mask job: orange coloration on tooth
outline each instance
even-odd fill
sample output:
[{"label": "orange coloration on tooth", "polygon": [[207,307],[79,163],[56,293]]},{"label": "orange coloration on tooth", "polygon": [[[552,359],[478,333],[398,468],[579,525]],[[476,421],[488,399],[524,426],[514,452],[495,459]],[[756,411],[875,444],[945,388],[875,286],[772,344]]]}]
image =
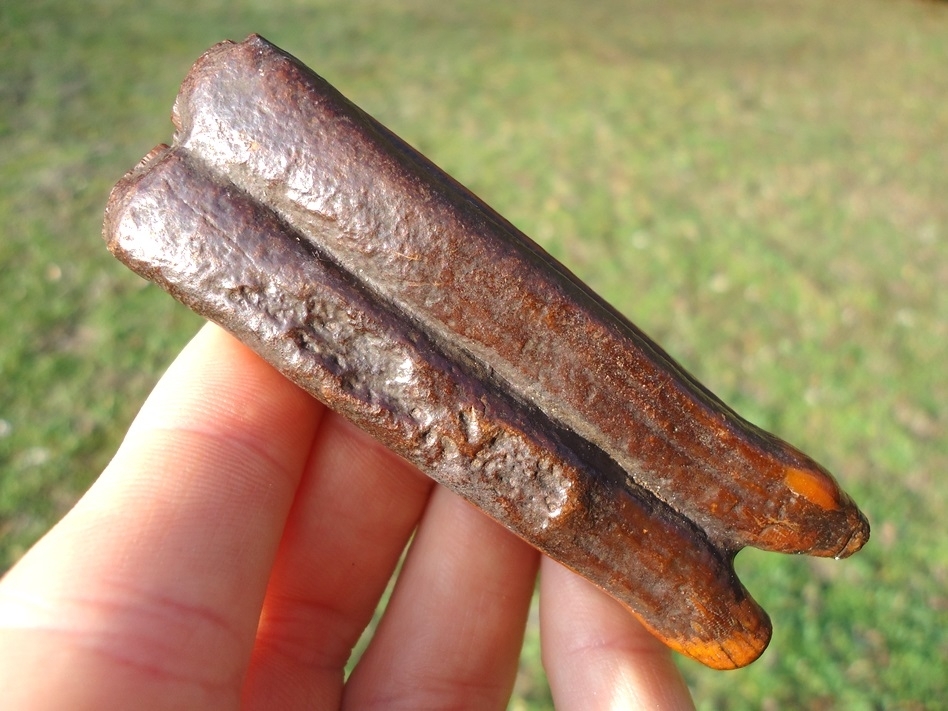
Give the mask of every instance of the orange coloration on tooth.
[{"label": "orange coloration on tooth", "polygon": [[785,482],[791,491],[826,510],[836,510],[840,508],[837,489],[831,480],[826,477],[819,476],[810,472],[794,468],[789,468],[785,476]]}]

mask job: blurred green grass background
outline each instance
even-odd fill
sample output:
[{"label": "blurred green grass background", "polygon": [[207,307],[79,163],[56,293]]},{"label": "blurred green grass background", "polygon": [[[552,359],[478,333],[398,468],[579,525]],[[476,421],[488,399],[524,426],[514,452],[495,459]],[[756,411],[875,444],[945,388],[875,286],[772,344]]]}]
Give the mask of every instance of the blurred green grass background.
[{"label": "blurred green grass background", "polygon": [[[863,552],[844,563],[744,552],[737,561],[743,580],[775,620],[773,645],[759,662],[744,670],[721,674],[681,661],[701,709],[936,709],[948,695],[948,540],[945,536],[948,358],[948,4],[907,0],[722,0],[712,3],[648,0],[490,2],[261,0],[172,0],[151,5],[119,0],[3,0],[0,13],[0,571],[5,569],[71,505],[104,466],[153,382],[200,324],[193,315],[110,259],[98,235],[109,187],[152,146],[171,137],[169,112],[179,84],[194,59],[213,42],[258,32],[293,53],[492,204],[626,313],[742,414],[813,454],[835,472],[871,518],[874,536]],[[550,708],[534,624],[530,627],[512,710]]]}]

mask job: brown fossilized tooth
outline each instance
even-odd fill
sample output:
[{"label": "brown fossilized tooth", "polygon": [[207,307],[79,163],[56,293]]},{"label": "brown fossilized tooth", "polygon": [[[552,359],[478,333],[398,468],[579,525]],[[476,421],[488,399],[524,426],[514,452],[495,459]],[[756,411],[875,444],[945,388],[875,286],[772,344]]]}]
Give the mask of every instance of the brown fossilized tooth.
[{"label": "brown fossilized tooth", "polygon": [[775,551],[846,557],[868,539],[867,521],[830,475],[804,454],[744,421],[678,366],[667,354],[513,226],[290,56],[255,35],[240,43],[221,43],[201,57],[183,84],[172,115],[177,129],[172,147],[159,147],[115,187],[106,215],[105,235],[115,256],[196,311],[228,328],[296,382],[543,551],[616,596],[668,645],[713,667],[728,668],[753,662],[769,642],[770,622],[735,577],[732,555],[746,544]]}]

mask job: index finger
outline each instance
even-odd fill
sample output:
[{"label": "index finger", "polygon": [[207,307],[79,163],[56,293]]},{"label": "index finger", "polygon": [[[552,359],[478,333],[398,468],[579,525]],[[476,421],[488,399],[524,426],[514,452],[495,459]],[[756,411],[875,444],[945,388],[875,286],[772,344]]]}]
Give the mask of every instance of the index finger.
[{"label": "index finger", "polygon": [[166,707],[236,707],[243,677],[253,646],[258,615],[280,538],[323,408],[219,328],[210,325],[201,331],[173,364],[149,398],[110,465],[78,505],[3,579],[0,591],[0,650],[17,650],[0,664],[3,689],[21,691],[27,708],[31,685],[41,684],[46,699],[67,698],[69,707],[137,707],[146,697]]}]

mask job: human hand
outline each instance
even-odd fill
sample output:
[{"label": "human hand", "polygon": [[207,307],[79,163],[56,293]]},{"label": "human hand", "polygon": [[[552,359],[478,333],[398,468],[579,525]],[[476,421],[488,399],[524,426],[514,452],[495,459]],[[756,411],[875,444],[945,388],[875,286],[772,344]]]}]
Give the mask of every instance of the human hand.
[{"label": "human hand", "polygon": [[[78,505],[0,581],[0,684],[6,709],[87,709],[505,708],[514,683],[526,617],[539,569],[541,650],[557,709],[692,708],[688,692],[668,653],[617,602],[531,548],[452,493],[440,487],[290,383],[241,344],[215,326],[206,326],[182,353],[145,403],[114,459]],[[410,539],[410,546],[387,609],[367,649],[347,680],[343,668]]]}]

